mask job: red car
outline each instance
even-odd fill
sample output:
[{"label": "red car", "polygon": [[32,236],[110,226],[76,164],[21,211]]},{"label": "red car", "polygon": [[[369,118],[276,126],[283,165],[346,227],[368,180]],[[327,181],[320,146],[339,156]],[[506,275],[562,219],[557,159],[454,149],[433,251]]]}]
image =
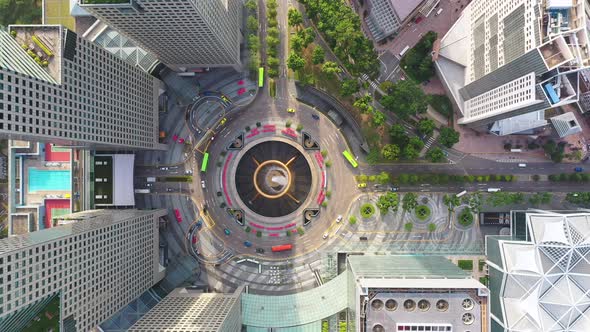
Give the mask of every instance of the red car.
[{"label": "red car", "polygon": [[197,241],[197,238],[195,234],[192,238],[192,242],[194,245]]},{"label": "red car", "polygon": [[182,222],[182,217],[178,209],[174,209],[174,213],[176,218],[179,224],[180,223]]},{"label": "red car", "polygon": [[172,138],[175,143],[178,139],[178,136],[177,135],[173,135]]},{"label": "red car", "polygon": [[178,141],[178,143],[182,144],[182,142],[183,144],[185,140],[183,138],[179,138]]}]

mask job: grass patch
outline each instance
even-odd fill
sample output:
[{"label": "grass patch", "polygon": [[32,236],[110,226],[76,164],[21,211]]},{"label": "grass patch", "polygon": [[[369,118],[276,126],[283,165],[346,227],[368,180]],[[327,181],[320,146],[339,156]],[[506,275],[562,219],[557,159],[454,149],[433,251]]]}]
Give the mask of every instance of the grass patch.
[{"label": "grass patch", "polygon": [[431,213],[431,212],[428,206],[424,205],[420,205],[416,207],[415,212],[416,217],[421,220],[425,220],[430,217]]},{"label": "grass patch", "polygon": [[[48,330],[59,331],[59,305],[60,301],[59,296],[55,296],[38,315],[39,321],[31,320],[27,325],[25,329],[27,331],[50,331]],[[46,315],[48,312],[52,317],[50,320]]]},{"label": "grass patch", "polygon": [[437,37],[437,33],[430,31],[424,35],[417,44],[406,53],[400,62],[400,67],[414,80],[418,82],[422,82],[427,80],[435,74],[435,72],[431,54],[433,44]]},{"label": "grass patch", "polygon": [[478,268],[480,272],[483,271],[483,268],[486,263],[485,260],[481,260],[481,258],[478,263]]},{"label": "grass patch", "polygon": [[480,277],[479,280],[483,285],[487,287],[489,282],[489,277],[487,276],[482,276],[484,277]]},{"label": "grass patch", "polygon": [[276,97],[276,83],[274,79],[269,79],[269,93],[272,98]]},{"label": "grass patch", "polygon": [[350,216],[349,219],[349,224],[352,225],[356,224],[357,220],[358,219],[354,216]]},{"label": "grass patch", "polygon": [[375,212],[375,207],[370,203],[364,203],[360,208],[360,213],[363,218],[369,218],[373,216]]},{"label": "grass patch", "polygon": [[466,271],[473,271],[473,260],[459,260],[458,263],[458,267]]},{"label": "grass patch", "polygon": [[465,227],[467,227],[473,224],[474,219],[473,214],[470,208],[465,208],[460,214],[458,218],[458,220],[459,224]]},{"label": "grass patch", "polygon": [[452,119],[453,113],[452,103],[449,98],[445,95],[427,95],[427,100],[429,105],[433,107],[433,109],[448,119]]},{"label": "grass patch", "polygon": [[430,232],[434,232],[436,229],[436,224],[434,223],[430,223],[428,226],[428,231]]}]

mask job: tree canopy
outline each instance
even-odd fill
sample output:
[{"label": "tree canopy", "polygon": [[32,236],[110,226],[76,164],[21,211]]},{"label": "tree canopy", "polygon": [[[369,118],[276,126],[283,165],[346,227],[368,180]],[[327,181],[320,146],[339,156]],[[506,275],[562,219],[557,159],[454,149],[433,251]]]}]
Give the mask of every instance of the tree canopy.
[{"label": "tree canopy", "polygon": [[288,24],[291,26],[296,26],[302,23],[303,23],[303,18],[301,13],[295,8],[289,8],[288,13]]},{"label": "tree canopy", "polygon": [[396,114],[403,119],[407,119],[409,116],[427,112],[427,102],[424,94],[418,85],[410,80],[403,80],[394,85],[392,93],[383,97],[381,100],[381,104],[388,110]]},{"label": "tree canopy", "polygon": [[460,135],[458,132],[453,129],[449,127],[445,127],[441,128],[440,133],[439,142],[443,145],[449,148],[450,148],[459,141]]}]

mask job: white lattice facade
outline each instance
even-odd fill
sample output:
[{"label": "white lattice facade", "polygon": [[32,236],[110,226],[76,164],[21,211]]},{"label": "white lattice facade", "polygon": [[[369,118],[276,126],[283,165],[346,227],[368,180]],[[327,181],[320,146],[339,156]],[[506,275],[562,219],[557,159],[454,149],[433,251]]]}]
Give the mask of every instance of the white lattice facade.
[{"label": "white lattice facade", "polygon": [[158,218],[165,214],[165,210],[149,211],[127,210],[94,210],[61,217],[79,220],[71,224],[0,240],[0,322],[9,321],[12,315],[56,293],[60,295],[61,321],[68,320],[75,322],[76,331],[88,331],[108,318],[163,278],[164,270],[159,264]]},{"label": "white lattice facade", "polygon": [[241,2],[237,0],[131,0],[126,4],[87,4],[80,0],[80,4],[91,13],[135,42],[144,49],[156,55],[160,61],[173,68],[209,66],[235,66],[240,64],[240,26]]},{"label": "white lattice facade", "polygon": [[[15,41],[4,31],[0,31],[0,46],[11,52],[4,59],[0,59],[0,133],[12,139],[31,140],[45,140],[64,145],[119,149],[158,149],[158,98],[159,80],[117,58],[100,47],[81,38],[61,26],[10,26],[18,35]],[[41,69],[21,47],[20,43],[27,43],[25,35],[34,35],[37,30],[46,35],[45,40],[54,44],[52,49],[55,54],[51,60],[50,69]],[[43,72],[31,71],[35,65]]]}]

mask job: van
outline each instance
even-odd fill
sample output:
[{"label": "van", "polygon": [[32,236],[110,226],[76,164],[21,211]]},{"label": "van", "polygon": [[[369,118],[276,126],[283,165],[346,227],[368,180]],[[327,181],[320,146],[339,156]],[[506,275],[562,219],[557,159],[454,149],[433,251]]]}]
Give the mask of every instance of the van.
[{"label": "van", "polygon": [[444,8],[439,8],[435,14],[435,16],[438,16],[442,13],[443,9]]},{"label": "van", "polygon": [[525,168],[527,165],[524,163],[520,163],[519,162],[518,167],[522,168]]}]

